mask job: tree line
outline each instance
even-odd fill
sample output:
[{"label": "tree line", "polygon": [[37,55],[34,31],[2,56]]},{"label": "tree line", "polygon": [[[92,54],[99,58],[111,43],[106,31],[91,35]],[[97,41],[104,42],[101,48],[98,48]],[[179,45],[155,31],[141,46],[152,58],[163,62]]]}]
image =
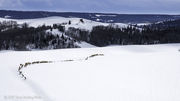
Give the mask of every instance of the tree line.
[{"label": "tree line", "polygon": [[145,25],[140,27],[134,26],[129,26],[125,28],[119,28],[111,26],[98,26],[94,27],[90,34],[90,38],[89,43],[90,43],[97,46],[105,46],[114,44],[125,45],[134,45],[155,44],[174,43],[180,43],[180,20],[177,20],[173,21],[168,21],[160,23],[157,24],[157,23],[149,25]]},{"label": "tree line", "polygon": [[[0,50],[6,50],[10,49],[17,50],[43,49],[49,49],[70,48],[75,48],[80,47],[74,43],[77,43],[75,42],[85,41],[96,46],[100,46],[100,47],[117,44],[118,45],[141,45],[152,44],[173,43],[180,43],[180,20],[176,20],[172,21],[167,21],[159,23],[155,23],[150,25],[138,26],[134,25],[130,25],[127,27],[122,28],[113,26],[114,25],[104,26],[97,26],[93,27],[92,31],[88,31],[88,30],[70,27],[69,29],[65,30],[64,26],[60,24],[54,24],[53,26],[49,26],[43,25],[36,28],[32,27],[30,27],[25,23],[21,25],[19,25],[15,22],[11,21],[8,21],[0,22]],[[45,31],[50,30],[54,30],[52,29],[57,29],[64,34],[60,35],[53,35],[52,33],[48,33]]]},{"label": "tree line", "polygon": [[21,25],[19,25],[15,22],[11,21],[4,21],[0,23],[0,50],[23,50],[42,49],[50,49],[69,48],[75,48],[80,47],[74,44],[75,40],[76,39],[68,38],[70,37],[65,37],[65,34],[62,34],[61,36],[57,34],[58,35],[54,35],[51,33],[47,33],[46,30],[51,29],[49,30],[56,29],[57,29],[62,32],[65,30],[64,26],[57,25],[55,24],[51,27],[52,26],[47,26],[43,25],[36,28],[34,27],[29,27],[28,24],[25,23]]}]

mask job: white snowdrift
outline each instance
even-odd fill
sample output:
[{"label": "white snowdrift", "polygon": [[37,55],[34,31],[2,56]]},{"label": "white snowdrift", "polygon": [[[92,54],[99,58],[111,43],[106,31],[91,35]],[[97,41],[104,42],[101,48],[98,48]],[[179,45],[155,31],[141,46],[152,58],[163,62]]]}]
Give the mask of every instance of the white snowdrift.
[{"label": "white snowdrift", "polygon": [[[137,46],[139,45],[129,46],[113,46],[102,48],[94,48],[72,49],[49,50],[47,51],[29,51],[25,52],[5,51],[0,51],[0,87],[0,101],[20,101],[42,101],[180,101],[180,55],[179,48],[180,50],[180,44],[171,44],[167,45],[145,45]],[[23,80],[18,74],[17,70],[20,63],[39,61],[43,60],[51,61],[55,61],[54,63],[46,64],[41,64],[31,65],[23,69],[23,73],[27,76],[27,80]],[[97,53],[100,54],[104,54],[104,56],[96,57],[91,58],[87,60],[82,60],[86,57]],[[75,61],[63,62],[59,62],[62,60],[73,60]]]}]

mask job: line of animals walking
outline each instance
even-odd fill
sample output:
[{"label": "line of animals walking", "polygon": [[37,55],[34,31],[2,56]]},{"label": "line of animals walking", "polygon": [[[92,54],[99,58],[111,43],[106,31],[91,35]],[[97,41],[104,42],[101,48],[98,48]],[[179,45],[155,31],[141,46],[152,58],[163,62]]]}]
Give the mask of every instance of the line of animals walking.
[{"label": "line of animals walking", "polygon": [[[76,61],[74,60],[64,60],[60,61],[37,61],[31,62],[27,62],[23,64],[20,64],[18,68],[18,72],[21,77],[25,80],[27,79],[27,78],[22,71],[22,69],[27,67],[28,66],[38,64],[52,63],[57,62],[67,62]],[[90,58],[98,56],[104,56],[104,54],[94,54],[92,55],[91,55],[87,57],[84,59],[81,60],[88,60]]]}]

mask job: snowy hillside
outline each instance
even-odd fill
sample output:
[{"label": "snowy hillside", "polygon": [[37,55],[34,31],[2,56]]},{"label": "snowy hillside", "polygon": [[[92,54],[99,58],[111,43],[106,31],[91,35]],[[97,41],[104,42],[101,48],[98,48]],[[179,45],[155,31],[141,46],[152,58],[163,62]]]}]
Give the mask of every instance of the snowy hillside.
[{"label": "snowy hillside", "polygon": [[[82,48],[88,48],[97,47],[95,46],[83,41],[79,41],[81,42],[77,42],[74,44]],[[57,29],[53,29],[51,30],[47,30],[46,33],[52,33],[53,35],[57,35],[62,36],[62,35],[67,38],[72,38],[66,35],[62,32],[61,32]]]},{"label": "snowy hillside", "polygon": [[[127,24],[119,23],[112,24],[110,23],[102,23],[80,18],[73,18],[55,17],[45,17],[47,18],[27,19],[12,19],[0,18],[0,28],[1,26],[0,32],[5,33],[7,33],[5,34],[1,34],[1,37],[7,37],[8,40],[4,40],[7,38],[0,40],[0,50],[17,50],[15,49],[20,50],[19,46],[18,49],[15,44],[16,44],[21,47],[26,47],[24,48],[20,48],[24,50],[45,49],[51,49],[70,48],[77,48],[91,47],[95,47],[95,45],[91,45],[88,41],[90,40],[89,36],[92,29],[96,26],[110,26],[117,28],[127,27],[128,26]],[[28,37],[26,36],[26,39],[23,38],[26,41],[26,40],[30,40],[33,42],[24,42],[17,43],[17,39],[15,42],[15,38],[14,38],[9,35],[8,34],[12,34],[13,36],[17,38],[18,34],[21,41],[21,37],[28,34],[29,31],[29,36],[30,35],[35,35],[32,37],[33,36]],[[19,25],[19,29],[21,29],[24,23],[27,23],[27,27],[29,27],[29,30],[28,32],[19,32],[17,34],[14,28]],[[40,32],[45,34],[40,37],[37,34],[38,30],[40,33],[39,29],[43,29],[45,30]],[[39,37],[39,40],[33,41],[32,40],[34,40],[34,37]],[[37,31],[33,30],[29,26],[33,27],[37,29]],[[55,38],[53,39],[51,35],[54,35]],[[22,43],[27,43],[23,46]],[[41,46],[36,44],[41,43]],[[9,29],[12,33],[8,32]],[[11,23],[14,23],[14,25],[11,25]],[[5,25],[8,28],[4,28]],[[11,21],[15,21],[16,22],[11,22]],[[33,31],[31,33],[30,30],[31,30]],[[66,37],[65,39],[62,37]],[[12,28],[14,31],[11,30]],[[23,31],[22,30],[18,30],[21,31]],[[44,39],[41,38],[45,37],[44,38]],[[11,40],[11,42],[8,41]],[[44,27],[42,26],[45,25]],[[7,36],[2,36],[5,35]],[[30,38],[32,39],[27,39]],[[53,40],[48,40],[51,39]]]},{"label": "snowy hillside", "polygon": [[[180,44],[165,44],[163,45],[145,45],[123,46],[115,46],[100,48],[69,49],[54,50],[42,51],[0,51],[0,79],[1,83],[0,94],[0,101],[180,101],[180,55]],[[38,63],[38,64],[30,64],[27,66],[22,68],[22,73],[27,79],[22,78],[22,75],[18,75],[18,67],[22,64],[29,63]],[[50,63],[46,63],[47,60]],[[42,61],[39,63],[37,61]]]},{"label": "snowy hillside", "polygon": [[[82,23],[80,20],[82,18],[72,18],[56,17],[46,17],[48,18],[44,18],[30,19],[8,19],[0,18],[0,21],[7,21],[11,20],[13,21],[17,21],[18,24],[28,23],[30,26],[37,27],[44,24],[46,25],[50,25],[52,26],[54,24],[61,24],[65,26],[67,30],[70,27],[78,28],[82,29],[91,30],[93,26],[103,25],[105,26],[109,25],[109,23],[105,23],[97,22],[85,19],[84,18]],[[128,25],[126,24],[120,23],[116,24],[120,27],[125,27]],[[72,24],[69,24],[69,20],[70,22]]]},{"label": "snowy hillside", "polygon": [[129,23],[133,24],[144,23],[154,23],[160,21],[173,20],[180,19],[180,15],[173,15],[151,14],[122,14],[104,13],[94,13],[76,12],[59,12],[35,11],[22,11],[4,10],[0,10],[0,17],[4,18],[21,19],[31,19],[40,18],[56,16],[60,17],[64,17],[68,18],[73,17],[87,19],[94,21],[102,22],[104,23],[108,22],[115,23]]}]

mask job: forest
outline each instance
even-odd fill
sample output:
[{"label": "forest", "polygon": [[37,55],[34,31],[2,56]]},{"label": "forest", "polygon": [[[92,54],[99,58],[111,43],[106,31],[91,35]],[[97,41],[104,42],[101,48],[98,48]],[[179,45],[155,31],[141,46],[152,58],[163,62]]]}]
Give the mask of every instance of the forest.
[{"label": "forest", "polygon": [[53,28],[57,29],[62,32],[64,31],[64,27],[59,25],[47,26],[43,25],[36,28],[32,27],[29,27],[28,24],[25,23],[21,25],[18,25],[16,22],[12,21],[5,21],[0,23],[0,50],[23,50],[42,49],[51,49],[70,48],[78,48],[78,46],[74,44],[74,39],[68,37],[64,37],[66,36],[62,34],[61,36],[57,35],[53,35],[52,33],[48,33],[45,31],[49,29],[52,30]]},{"label": "forest", "polygon": [[[35,27],[31,27],[26,23],[20,25],[16,23],[18,22],[12,21],[6,21],[0,22],[0,50],[22,50],[43,49],[51,49],[72,48],[79,48],[79,46],[75,43],[79,42],[84,41],[93,45],[101,47],[111,45],[141,45],[154,44],[175,43],[180,43],[180,20],[175,20],[171,21],[166,21],[143,26],[131,25],[127,26],[129,27],[121,28],[112,24],[108,26],[94,26],[92,30],[92,31],[70,27],[66,31],[64,26],[60,24],[54,24],[53,26],[49,26],[43,25],[36,28]],[[45,31],[50,30],[54,30],[52,29],[57,29],[63,34],[61,35],[55,35]]]}]

